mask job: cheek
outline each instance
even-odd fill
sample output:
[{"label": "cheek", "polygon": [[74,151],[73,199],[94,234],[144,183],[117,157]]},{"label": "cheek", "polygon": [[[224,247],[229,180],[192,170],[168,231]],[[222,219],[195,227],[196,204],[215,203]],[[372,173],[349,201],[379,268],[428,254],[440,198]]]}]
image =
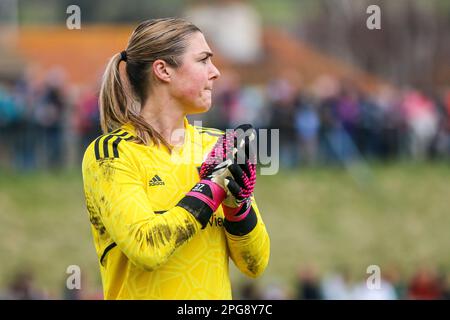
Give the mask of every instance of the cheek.
[{"label": "cheek", "polygon": [[198,97],[200,90],[199,86],[197,84],[194,80],[191,80],[189,84],[186,87],[184,91],[184,95],[187,97],[192,98],[194,98]]},{"label": "cheek", "polygon": [[189,99],[193,99],[197,98],[201,94],[204,89],[206,85],[206,83],[205,79],[203,75],[199,73],[191,73],[182,78],[184,79],[180,84],[180,91],[183,96]]}]

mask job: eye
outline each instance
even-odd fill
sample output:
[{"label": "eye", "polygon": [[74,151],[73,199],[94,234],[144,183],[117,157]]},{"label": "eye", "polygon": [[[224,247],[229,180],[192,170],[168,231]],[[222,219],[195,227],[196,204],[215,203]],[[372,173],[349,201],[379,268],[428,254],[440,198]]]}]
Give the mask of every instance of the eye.
[{"label": "eye", "polygon": [[210,57],[208,56],[206,57],[201,60],[200,61],[205,64],[206,64],[208,60]]}]

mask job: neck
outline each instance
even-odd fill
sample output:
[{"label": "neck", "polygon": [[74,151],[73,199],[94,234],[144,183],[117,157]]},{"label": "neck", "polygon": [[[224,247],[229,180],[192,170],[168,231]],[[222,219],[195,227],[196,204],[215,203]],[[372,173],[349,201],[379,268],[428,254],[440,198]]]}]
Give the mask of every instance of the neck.
[{"label": "neck", "polygon": [[148,123],[170,144],[174,146],[181,145],[184,143],[184,119],[186,115],[182,110],[182,108],[172,99],[168,95],[160,94],[152,94],[147,100],[142,109],[141,114],[147,123]]}]

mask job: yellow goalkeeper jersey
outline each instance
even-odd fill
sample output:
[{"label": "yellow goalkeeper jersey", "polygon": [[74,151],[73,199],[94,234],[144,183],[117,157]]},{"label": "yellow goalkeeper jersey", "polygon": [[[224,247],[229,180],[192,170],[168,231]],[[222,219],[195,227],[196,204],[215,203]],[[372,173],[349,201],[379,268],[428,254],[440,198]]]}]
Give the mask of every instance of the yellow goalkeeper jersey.
[{"label": "yellow goalkeeper jersey", "polygon": [[193,126],[185,119],[185,140],[183,146],[169,152],[164,146],[147,146],[133,142],[135,132],[133,126],[128,124],[108,134],[102,135],[92,142],[85,152],[82,167],[85,197],[96,251],[98,256],[105,299],[232,299],[229,272],[229,258],[233,261],[239,270],[250,277],[256,277],[262,274],[269,260],[270,243],[268,234],[255,202],[253,198],[254,223],[250,226],[240,226],[240,222],[225,222],[221,205],[215,212],[204,229],[191,213],[175,205],[199,180],[198,170],[204,158],[213,146],[222,132],[217,130]]}]

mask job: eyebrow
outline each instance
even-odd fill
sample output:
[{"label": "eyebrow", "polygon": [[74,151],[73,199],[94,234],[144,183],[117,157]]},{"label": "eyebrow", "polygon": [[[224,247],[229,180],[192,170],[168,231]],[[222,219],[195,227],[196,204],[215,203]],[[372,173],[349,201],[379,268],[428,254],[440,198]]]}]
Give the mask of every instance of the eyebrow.
[{"label": "eyebrow", "polygon": [[212,57],[213,55],[213,53],[208,51],[204,51],[199,54],[206,54],[207,57]]}]

